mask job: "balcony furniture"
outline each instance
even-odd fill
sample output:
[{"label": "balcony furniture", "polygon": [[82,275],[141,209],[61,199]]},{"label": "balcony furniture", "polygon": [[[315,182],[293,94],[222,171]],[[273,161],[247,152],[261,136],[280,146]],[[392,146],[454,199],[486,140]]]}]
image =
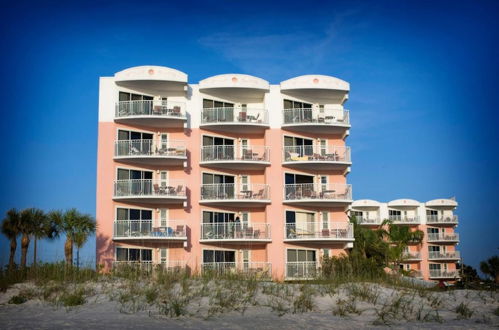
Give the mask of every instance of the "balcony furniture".
[{"label": "balcony furniture", "polygon": [[245,112],[239,112],[239,114],[238,121],[242,122],[246,122],[247,120],[247,113]]},{"label": "balcony furniture", "polygon": [[255,230],[253,234],[253,238],[259,238],[260,234],[260,230]]},{"label": "balcony furniture", "polygon": [[253,192],[250,190],[241,190],[241,195],[243,199],[251,199],[252,195],[253,197]]},{"label": "balcony furniture", "polygon": [[334,116],[325,116],[325,123],[330,123],[334,122],[335,118]]},{"label": "balcony furniture", "polygon": [[322,229],[322,237],[329,237],[329,229]]},{"label": "balcony furniture", "polygon": [[[258,160],[263,161],[265,161],[267,156],[266,155],[266,151],[265,151],[262,156],[263,157],[258,158]],[[258,154],[255,155],[258,156]]]},{"label": "balcony furniture", "polygon": [[175,116],[180,116],[181,114],[181,110],[180,106],[174,106],[172,111],[171,114]]},{"label": "balcony furniture", "polygon": [[253,159],[252,156],[253,158],[253,153],[251,149],[244,149],[243,152],[243,160],[249,160]]},{"label": "balcony furniture", "polygon": [[186,236],[184,230],[184,226],[180,225],[177,225],[176,231],[175,232],[175,236],[178,237],[182,236]]},{"label": "balcony furniture", "polygon": [[163,111],[162,109],[163,107],[159,105],[155,105],[153,108],[153,114],[157,115],[161,115]]}]

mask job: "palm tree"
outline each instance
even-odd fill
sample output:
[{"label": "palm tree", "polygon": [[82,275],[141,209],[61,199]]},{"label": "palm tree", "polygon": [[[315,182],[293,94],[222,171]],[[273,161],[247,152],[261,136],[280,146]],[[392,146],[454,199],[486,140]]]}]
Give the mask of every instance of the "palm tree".
[{"label": "palm tree", "polygon": [[20,265],[22,269],[26,268],[27,260],[27,256],[29,245],[31,240],[31,236],[33,236],[36,230],[37,224],[43,221],[43,219],[45,216],[44,212],[38,209],[34,208],[30,208],[22,211],[21,216],[20,230],[22,235],[21,240],[21,260]]},{"label": "palm tree", "polygon": [[54,221],[47,215],[40,210],[35,210],[33,214],[35,218],[33,222],[34,251],[33,258],[33,264],[36,268],[37,262],[37,240],[46,238],[53,239],[58,235],[57,231],[57,227]]},{"label": "palm tree", "polygon": [[74,208],[66,211],[52,211],[49,215],[50,219],[57,225],[58,233],[64,233],[66,236],[65,247],[64,245],[66,263],[69,265],[73,265],[73,247],[76,242],[78,249],[85,243],[89,236],[95,232],[96,226],[95,221],[92,216],[86,214],[82,214]]},{"label": "palm tree", "polygon": [[492,278],[496,284],[499,283],[499,255],[498,257],[497,255],[492,257],[487,260],[480,263],[480,270],[485,274]]},{"label": "palm tree", "polygon": [[21,215],[17,210],[13,208],[8,211],[3,221],[1,230],[4,235],[10,240],[10,245],[9,264],[8,269],[11,270],[15,267],[15,255],[17,247],[17,238],[20,234],[20,227]]},{"label": "palm tree", "polygon": [[363,258],[369,258],[374,260],[376,264],[381,268],[386,267],[386,256],[388,249],[388,244],[383,239],[383,232],[377,230],[373,230],[359,224],[355,216],[350,217],[350,221],[353,225],[354,229],[354,233],[355,243],[351,253],[353,256],[357,255]]},{"label": "palm tree", "polygon": [[[395,271],[397,266],[407,259],[404,253],[409,244],[421,244],[424,237],[424,232],[420,230],[413,230],[408,226],[394,224],[391,220],[384,220],[378,231],[387,241],[389,243],[389,247],[387,257],[388,261],[392,266],[392,270]],[[382,229],[387,227],[388,230]]]}]

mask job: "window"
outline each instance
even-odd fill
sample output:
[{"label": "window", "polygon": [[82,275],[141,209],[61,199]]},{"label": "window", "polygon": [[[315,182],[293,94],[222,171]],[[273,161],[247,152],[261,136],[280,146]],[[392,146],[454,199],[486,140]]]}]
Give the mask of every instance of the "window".
[{"label": "window", "polygon": [[116,260],[119,261],[126,261],[147,262],[151,262],[152,260],[152,250],[150,249],[144,249],[124,248],[116,248]]},{"label": "window", "polygon": [[440,247],[438,246],[430,246],[432,245],[428,246],[428,250],[430,253],[433,252],[440,252]]},{"label": "window", "polygon": [[161,187],[166,187],[168,184],[168,172],[166,171],[161,171],[160,174],[160,183]]},{"label": "window", "polygon": [[242,258],[244,270],[248,270],[249,269],[250,257],[250,250],[245,249],[245,250],[242,251]]},{"label": "window", "polygon": [[323,251],[323,257],[328,258],[329,258],[330,254],[330,249],[326,248],[324,248]]},{"label": "window", "polygon": [[168,249],[166,248],[161,248],[160,251],[160,263],[163,264],[167,264],[168,262]]},{"label": "window", "polygon": [[284,109],[310,109],[312,108],[312,104],[295,101],[284,99],[283,102]]},{"label": "window", "polygon": [[235,104],[231,103],[225,102],[208,99],[203,99],[203,108],[233,108]]},{"label": "window", "polygon": [[226,262],[235,263],[235,251],[217,250],[203,250],[203,262],[205,263]]},{"label": "window", "polygon": [[430,263],[429,266],[430,271],[440,271],[441,269],[441,265],[439,264],[434,264]]},{"label": "window", "polygon": [[160,209],[160,226],[163,227],[167,227],[168,210],[163,208],[164,209]]},{"label": "window", "polygon": [[291,157],[292,153],[296,154],[300,157],[307,155],[308,156],[312,156],[314,152],[313,147],[313,139],[309,139],[298,137],[288,136],[284,136],[284,144],[286,153],[286,158]]},{"label": "window", "polygon": [[356,217],[357,220],[359,220],[363,218],[363,212],[361,211],[356,211],[352,210],[351,212],[351,216],[354,217]]},{"label": "window", "polygon": [[249,183],[249,177],[246,175],[242,175],[240,180],[241,184],[241,191],[248,191],[250,190]]},{"label": "window", "polygon": [[247,228],[249,224],[249,213],[247,212],[243,212],[241,213],[242,217],[242,224],[243,228]]},{"label": "window", "polygon": [[323,211],[322,214],[322,228],[325,229],[329,229],[329,213],[327,211]]},{"label": "window", "polygon": [[437,234],[439,233],[439,229],[437,228],[428,227],[427,229],[427,233],[430,234]]},{"label": "window", "polygon": [[203,212],[203,223],[207,224],[212,223],[221,223],[234,222],[235,220],[235,213],[222,212],[204,211]]},{"label": "window", "polygon": [[316,260],[316,251],[314,250],[289,249],[288,249],[287,252],[287,262],[315,262]]},{"label": "window", "polygon": [[402,214],[400,210],[389,210],[389,220],[401,220],[402,216]]},{"label": "window", "polygon": [[119,208],[118,207],[116,214],[116,220],[152,220],[152,210],[137,209]]},{"label": "window", "polygon": [[149,100],[153,100],[153,97],[144,95],[131,93],[119,91],[119,101],[130,101]]}]

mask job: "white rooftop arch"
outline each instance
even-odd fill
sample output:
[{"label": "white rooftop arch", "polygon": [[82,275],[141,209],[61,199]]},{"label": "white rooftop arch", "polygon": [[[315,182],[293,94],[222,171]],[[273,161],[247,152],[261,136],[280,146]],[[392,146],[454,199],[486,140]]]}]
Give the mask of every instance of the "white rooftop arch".
[{"label": "white rooftop arch", "polygon": [[139,91],[150,93],[155,93],[160,95],[185,93],[188,78],[187,74],[178,70],[171,68],[159,66],[151,66],[142,66],[132,67],[115,73],[114,78],[117,85]]},{"label": "white rooftop arch", "polygon": [[343,80],[331,76],[321,75],[304,75],[296,77],[281,82],[280,85],[281,92],[295,97],[313,102],[335,103],[342,104],[348,99],[348,93],[350,89],[349,83]]},{"label": "white rooftop arch", "polygon": [[377,201],[368,199],[365,199],[361,200],[357,200],[352,203],[352,207],[380,207],[381,203]]},{"label": "white rooftop arch", "polygon": [[199,82],[199,90],[204,93],[220,97],[224,99],[239,101],[263,100],[264,94],[270,90],[269,82],[263,79],[254,76],[243,74],[221,74],[204,79]]},{"label": "white rooftop arch", "polygon": [[449,207],[457,207],[458,205],[457,201],[453,199],[435,199],[425,203],[426,206],[431,207],[440,207],[444,206]]},{"label": "white rooftop arch", "polygon": [[417,201],[412,199],[396,199],[398,200],[394,200],[387,203],[388,206],[399,207],[405,207],[403,206],[410,207],[416,207],[420,206],[420,202]]}]

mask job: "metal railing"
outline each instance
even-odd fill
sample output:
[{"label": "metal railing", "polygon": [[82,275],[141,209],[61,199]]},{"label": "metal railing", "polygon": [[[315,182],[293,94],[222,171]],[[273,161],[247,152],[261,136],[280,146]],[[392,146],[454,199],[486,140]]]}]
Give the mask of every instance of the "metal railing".
[{"label": "metal railing", "polygon": [[134,116],[153,116],[171,118],[186,119],[185,103],[160,100],[137,100],[133,101],[120,101],[116,103],[115,110],[115,118],[124,118]]},{"label": "metal railing", "polygon": [[186,197],[186,189],[184,181],[178,180],[166,180],[168,181],[160,180],[138,179],[136,180],[116,180],[114,183],[114,197],[121,197],[147,196],[154,197]]},{"label": "metal railing", "polygon": [[205,262],[201,264],[202,271],[210,271],[215,272],[221,274],[235,274],[239,273],[242,274],[255,275],[259,277],[271,277],[272,271],[271,263],[267,262]]},{"label": "metal railing", "polygon": [[226,223],[205,223],[201,224],[201,239],[206,240],[266,240],[271,239],[270,224],[264,223],[259,223],[243,224],[239,222],[230,222]]},{"label": "metal railing", "polygon": [[382,221],[381,220],[378,216],[378,218],[367,218],[361,217],[363,218],[358,217],[356,218],[359,224],[373,224],[371,225],[381,224]]},{"label": "metal railing", "polygon": [[415,216],[409,217],[411,216],[395,215],[389,215],[389,216],[388,220],[392,221],[397,224],[416,224],[420,223],[419,216]]},{"label": "metal railing", "polygon": [[187,238],[185,221],[168,220],[165,226],[159,226],[155,227],[152,220],[114,220],[114,238],[135,238],[139,239],[148,238],[181,238],[185,239]]},{"label": "metal railing", "polygon": [[214,108],[202,108],[202,118],[201,123],[204,124],[218,123],[223,124],[225,123],[230,124],[236,123],[241,124],[268,124],[268,112],[266,109],[246,108],[222,107],[218,107]]},{"label": "metal railing", "polygon": [[342,240],[354,238],[353,228],[353,224],[344,222],[330,222],[326,223],[318,222],[300,222],[296,223],[291,223],[285,224],[285,239],[294,239],[298,240],[303,239],[328,239],[333,240],[337,239]]},{"label": "metal railing", "polygon": [[304,184],[286,184],[284,188],[284,194],[285,200],[308,200],[312,199],[317,200],[352,200],[352,190],[350,184],[342,184],[334,183],[324,184],[306,183]]},{"label": "metal railing", "polygon": [[228,145],[214,145],[212,146],[203,146],[201,149],[201,161],[205,162],[210,161],[238,161],[261,162],[270,162],[270,148],[266,146],[256,146],[240,147]]},{"label": "metal railing", "polygon": [[270,200],[270,187],[266,184],[230,184],[201,184],[201,199],[204,200]]},{"label": "metal railing", "polygon": [[283,158],[285,162],[303,161],[307,161],[338,162],[351,162],[351,154],[350,147],[342,146],[331,146],[309,145],[303,145],[301,146],[285,146],[283,152]]},{"label": "metal railing", "polygon": [[457,215],[447,216],[441,217],[443,216],[433,215],[427,215],[427,223],[430,224],[457,224],[458,222],[458,217]]},{"label": "metal railing", "polygon": [[171,271],[178,271],[184,269],[186,266],[186,260],[181,260],[175,261],[169,260],[167,261],[163,261],[160,263],[154,263],[151,261],[113,261],[113,269],[122,270],[128,269],[144,271],[147,272],[151,272],[152,270]]},{"label": "metal railing", "polygon": [[286,262],[286,273],[285,277],[289,279],[310,279],[316,277],[318,273],[318,264],[315,260],[311,262]]},{"label": "metal railing", "polygon": [[416,260],[421,259],[421,255],[420,252],[404,252],[403,254],[403,258],[409,260]]},{"label": "metal railing", "polygon": [[349,110],[333,109],[323,109],[301,108],[295,108],[293,109],[283,109],[284,124],[311,124],[332,125],[332,126],[340,124],[343,125],[349,125]]},{"label": "metal railing", "polygon": [[429,254],[429,259],[460,259],[460,252],[458,251],[446,252],[434,251],[430,251]]},{"label": "metal railing", "polygon": [[137,140],[119,140],[115,141],[115,156],[118,157],[128,156],[149,157],[186,157],[186,142],[178,140],[169,140],[165,142],[149,139],[139,139]]},{"label": "metal railing", "polygon": [[457,233],[430,233],[426,234],[428,235],[427,241],[429,242],[446,241],[459,241],[459,234]]},{"label": "metal railing", "polygon": [[446,270],[448,271],[440,270],[430,270],[429,273],[429,277],[432,278],[458,278],[459,276],[459,274],[457,270]]}]

